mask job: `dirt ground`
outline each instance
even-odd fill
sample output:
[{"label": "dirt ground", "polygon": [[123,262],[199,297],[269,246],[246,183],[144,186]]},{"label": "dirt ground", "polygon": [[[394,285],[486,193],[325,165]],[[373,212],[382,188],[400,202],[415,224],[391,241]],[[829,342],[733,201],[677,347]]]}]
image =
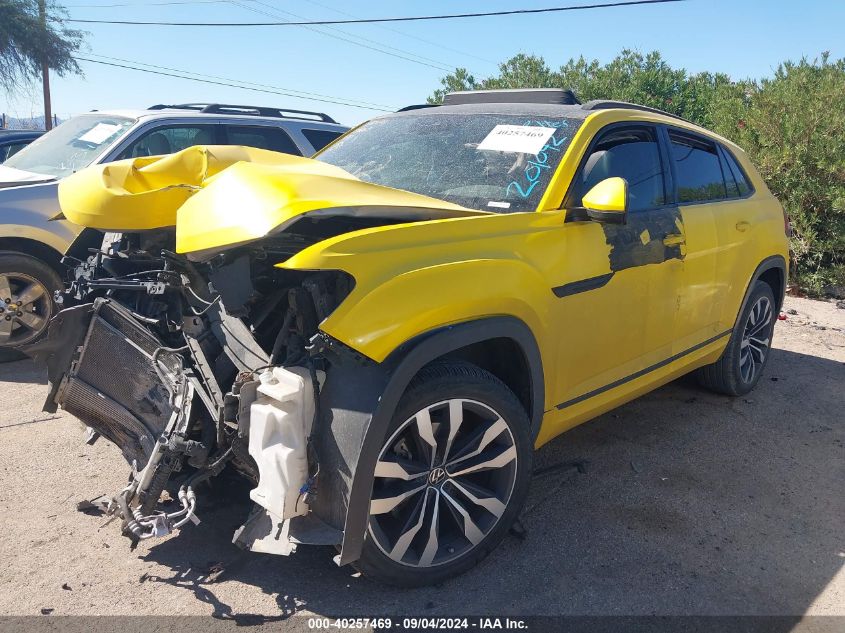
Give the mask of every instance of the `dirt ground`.
[{"label": "dirt ground", "polygon": [[[584,461],[585,473],[565,467],[535,478],[523,518],[525,538],[510,537],[475,570],[440,586],[414,590],[386,589],[333,564],[331,548],[304,547],[290,559],[242,552],[229,541],[249,508],[243,501],[222,509],[200,508],[201,526],[189,526],[180,536],[144,543],[131,553],[116,524],[77,511],[76,502],[119,490],[128,470],[117,450],[102,440],[92,447],[83,444],[81,426],[67,414],[49,415],[39,411],[46,391],[44,373],[28,361],[0,365],[0,511],[3,517],[0,544],[0,615],[69,614],[211,614],[221,617],[262,615],[273,621],[299,612],[335,616],[392,614],[451,615],[465,614],[696,615],[845,615],[845,310],[828,303],[789,298],[784,309],[795,312],[777,324],[773,353],[762,381],[753,393],[737,400],[710,394],[682,379],[566,434],[538,451],[538,467]],[[246,497],[236,483],[218,483],[228,497]]]}]

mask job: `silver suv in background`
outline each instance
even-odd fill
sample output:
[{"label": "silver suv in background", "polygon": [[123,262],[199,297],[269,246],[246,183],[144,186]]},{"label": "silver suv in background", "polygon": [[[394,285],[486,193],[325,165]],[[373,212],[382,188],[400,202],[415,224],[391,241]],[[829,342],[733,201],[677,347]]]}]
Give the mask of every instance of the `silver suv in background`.
[{"label": "silver suv in background", "polygon": [[[64,220],[50,221],[59,211],[57,192],[58,180],[90,165],[137,157],[173,153],[194,145],[243,145],[309,157],[349,129],[323,113],[286,109],[236,105],[192,103],[177,105],[156,105],[146,110],[95,111],[71,118],[15,154],[0,166],[0,361],[14,356],[13,348],[32,342],[42,334],[55,309],[52,299],[53,292],[61,287],[64,276],[63,255],[86,257],[88,248],[100,246],[101,235],[74,225]],[[72,243],[78,253],[68,251]]]}]

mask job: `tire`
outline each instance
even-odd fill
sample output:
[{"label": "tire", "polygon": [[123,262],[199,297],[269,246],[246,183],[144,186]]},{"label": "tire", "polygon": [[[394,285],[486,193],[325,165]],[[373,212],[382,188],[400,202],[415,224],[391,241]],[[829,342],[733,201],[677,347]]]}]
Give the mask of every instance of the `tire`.
[{"label": "tire", "polygon": [[31,256],[7,251],[0,253],[0,360],[10,360],[20,356],[16,348],[35,342],[45,333],[48,323],[57,310],[53,297],[54,292],[61,289],[62,282],[57,272],[46,263]]},{"label": "tire", "polygon": [[360,559],[353,564],[364,575],[390,585],[412,587],[438,583],[469,570],[497,546],[519,514],[527,494],[532,467],[533,450],[529,419],[523,406],[507,386],[490,373],[464,361],[432,364],[416,375],[398,404],[377,464],[370,507],[370,520]]},{"label": "tire", "polygon": [[751,289],[744,309],[737,320],[727,346],[719,360],[697,370],[697,377],[701,385],[714,392],[734,396],[744,395],[751,391],[759,381],[769,357],[774,326],[776,319],[776,303],[771,287],[763,281],[756,281]]}]

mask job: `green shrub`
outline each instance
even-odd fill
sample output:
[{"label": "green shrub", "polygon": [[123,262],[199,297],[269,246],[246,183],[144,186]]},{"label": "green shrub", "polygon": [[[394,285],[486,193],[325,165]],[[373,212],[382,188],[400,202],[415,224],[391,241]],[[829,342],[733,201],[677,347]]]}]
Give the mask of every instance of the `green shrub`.
[{"label": "green shrub", "polygon": [[715,104],[713,115],[715,129],[741,146],[747,151],[771,190],[779,199],[789,215],[793,229],[792,245],[794,278],[812,292],[820,293],[828,286],[845,286],[845,60],[830,62],[826,54],[820,60],[810,61],[803,59],[799,63],[786,62],[779,67],[772,78],[743,84],[742,94]]}]

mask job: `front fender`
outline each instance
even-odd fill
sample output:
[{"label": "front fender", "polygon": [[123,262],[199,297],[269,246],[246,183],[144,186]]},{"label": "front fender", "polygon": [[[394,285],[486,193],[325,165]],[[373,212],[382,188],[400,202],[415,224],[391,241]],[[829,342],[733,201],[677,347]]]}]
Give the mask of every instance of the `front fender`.
[{"label": "front fender", "polygon": [[507,338],[515,341],[524,353],[531,376],[533,406],[531,413],[532,432],[536,434],[543,416],[544,388],[543,367],[537,342],[526,324],[512,317],[491,317],[449,326],[425,333],[395,350],[380,364],[353,355],[342,345],[329,340],[328,354],[334,357],[320,396],[320,417],[315,435],[316,447],[320,462],[320,481],[313,511],[324,521],[344,533],[339,561],[341,565],[356,561],[360,556],[367,528],[375,465],[395,410],[411,379],[428,363],[464,346],[490,339]]},{"label": "front fender", "polygon": [[[369,285],[365,279],[320,327],[324,332],[377,362],[382,361],[405,342],[435,328],[497,315],[513,316],[523,322],[535,333],[543,333],[548,315],[540,311],[549,301],[550,290],[537,271],[524,261],[513,259],[474,259],[430,266],[401,273],[380,283]],[[545,340],[540,340],[540,349],[546,349]]]},{"label": "front fender", "polygon": [[82,231],[81,227],[64,220],[50,221],[49,218],[55,215],[59,209],[55,183],[42,184],[9,188],[0,191],[0,238],[20,238],[38,241],[51,247],[59,253],[64,253],[78,234]]}]

